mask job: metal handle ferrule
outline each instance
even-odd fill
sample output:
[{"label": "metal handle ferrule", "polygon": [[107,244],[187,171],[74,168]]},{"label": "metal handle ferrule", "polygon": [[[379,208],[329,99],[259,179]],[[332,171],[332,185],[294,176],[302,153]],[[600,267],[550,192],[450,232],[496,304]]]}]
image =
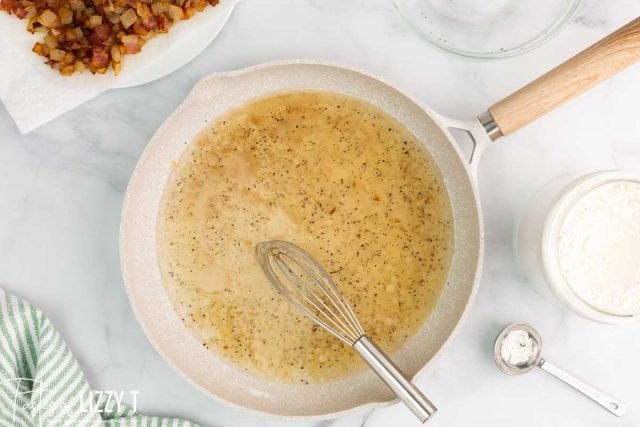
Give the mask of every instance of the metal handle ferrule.
[{"label": "metal handle ferrule", "polygon": [[490,111],[486,111],[477,117],[491,141],[494,141],[499,138],[503,136],[501,129],[498,126],[493,116]]}]

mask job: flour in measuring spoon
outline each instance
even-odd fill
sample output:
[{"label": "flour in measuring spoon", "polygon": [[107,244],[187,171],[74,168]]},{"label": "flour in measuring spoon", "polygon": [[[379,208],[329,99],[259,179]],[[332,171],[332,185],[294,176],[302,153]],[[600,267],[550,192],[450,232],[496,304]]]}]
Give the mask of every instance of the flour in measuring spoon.
[{"label": "flour in measuring spoon", "polygon": [[522,366],[528,363],[534,352],[534,342],[529,333],[523,330],[515,330],[510,332],[509,332],[501,343],[500,354],[503,360],[508,364],[512,366]]},{"label": "flour in measuring spoon", "polygon": [[560,267],[567,284],[585,301],[594,307],[606,312],[621,315],[640,314],[640,183],[624,181],[617,181],[604,184],[590,191],[580,199],[568,213],[561,227],[558,245]]}]

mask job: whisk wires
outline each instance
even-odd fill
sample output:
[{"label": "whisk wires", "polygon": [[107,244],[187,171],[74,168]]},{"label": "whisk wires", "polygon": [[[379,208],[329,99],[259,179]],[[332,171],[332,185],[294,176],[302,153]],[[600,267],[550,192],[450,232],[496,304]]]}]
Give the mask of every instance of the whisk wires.
[{"label": "whisk wires", "polygon": [[358,339],[364,335],[364,331],[350,305],[344,297],[329,274],[324,269],[311,255],[292,243],[281,241],[269,241],[258,244],[256,248],[256,256],[259,263],[271,283],[280,294],[317,324],[327,330],[335,336],[349,345],[353,345]]}]

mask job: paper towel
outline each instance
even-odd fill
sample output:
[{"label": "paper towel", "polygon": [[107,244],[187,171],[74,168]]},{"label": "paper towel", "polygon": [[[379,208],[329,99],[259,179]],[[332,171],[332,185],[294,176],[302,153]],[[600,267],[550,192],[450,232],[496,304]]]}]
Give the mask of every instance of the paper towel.
[{"label": "paper towel", "polygon": [[238,0],[222,0],[214,7],[208,7],[190,19],[176,23],[167,34],[158,35],[145,44],[141,52],[135,55],[123,55],[122,73],[115,77],[110,69],[105,75],[94,75],[89,72],[79,73],[64,77],[44,63],[43,58],[32,52],[32,46],[42,37],[26,31],[27,22],[0,11],[0,99],[22,133],[27,133],[70,110],[112,88],[128,87],[143,84],[160,78],[182,67],[203,51],[222,29]]}]

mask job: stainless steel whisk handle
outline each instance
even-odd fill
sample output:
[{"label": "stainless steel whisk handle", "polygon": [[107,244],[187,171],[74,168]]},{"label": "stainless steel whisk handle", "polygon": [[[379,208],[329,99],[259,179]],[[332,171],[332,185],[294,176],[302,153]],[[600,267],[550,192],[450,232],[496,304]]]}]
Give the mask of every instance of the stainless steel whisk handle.
[{"label": "stainless steel whisk handle", "polygon": [[437,410],[437,409],[410,380],[406,378],[396,365],[366,336],[361,336],[353,345],[353,347],[365,361],[398,397],[418,418],[424,424]]}]

